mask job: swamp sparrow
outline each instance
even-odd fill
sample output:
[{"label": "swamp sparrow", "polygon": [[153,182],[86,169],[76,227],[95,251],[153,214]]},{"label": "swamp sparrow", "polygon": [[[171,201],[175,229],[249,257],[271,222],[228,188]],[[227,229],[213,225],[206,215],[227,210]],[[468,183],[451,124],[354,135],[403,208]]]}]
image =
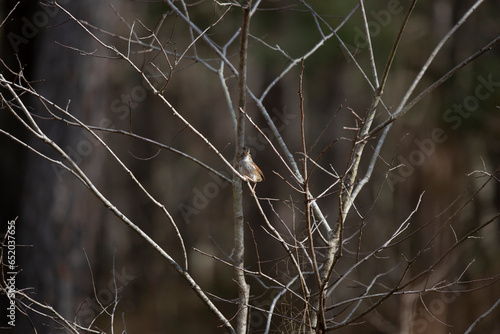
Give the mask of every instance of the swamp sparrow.
[{"label": "swamp sparrow", "polygon": [[[255,183],[260,182],[264,180],[264,176],[262,172],[258,166],[253,162],[250,152],[249,148],[245,146],[241,155],[239,162],[239,171],[246,179],[251,181]],[[255,189],[255,184],[254,187]]]}]

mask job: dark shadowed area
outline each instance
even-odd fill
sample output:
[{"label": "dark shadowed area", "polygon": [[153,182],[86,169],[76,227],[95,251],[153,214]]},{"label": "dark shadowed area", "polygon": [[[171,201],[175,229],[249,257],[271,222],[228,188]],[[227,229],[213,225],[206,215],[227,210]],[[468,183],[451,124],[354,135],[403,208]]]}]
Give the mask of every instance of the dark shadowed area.
[{"label": "dark shadowed area", "polygon": [[[100,0],[23,1],[3,0],[0,4],[0,227],[4,236],[0,328],[2,333],[408,333],[500,333],[500,123],[500,1],[419,1],[365,1],[254,1],[154,1]],[[254,190],[235,173],[243,144],[249,147],[252,158],[266,177]],[[242,22],[249,15],[248,31]],[[247,36],[247,48],[239,42]]]}]

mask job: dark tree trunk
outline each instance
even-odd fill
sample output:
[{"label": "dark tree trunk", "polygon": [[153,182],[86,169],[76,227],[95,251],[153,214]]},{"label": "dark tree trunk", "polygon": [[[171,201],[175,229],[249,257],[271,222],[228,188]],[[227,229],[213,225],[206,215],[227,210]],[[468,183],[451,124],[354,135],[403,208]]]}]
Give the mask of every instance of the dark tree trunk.
[{"label": "dark tree trunk", "polygon": [[[91,261],[96,257],[105,208],[85,187],[82,183],[68,173],[33,154],[28,154],[22,206],[18,221],[19,233],[23,244],[32,246],[23,250],[24,256],[20,262],[22,286],[35,287],[38,300],[45,302],[66,318],[71,319],[78,313],[84,322],[91,321],[94,313],[85,309],[85,298],[92,295],[90,273],[83,249]],[[109,108],[106,98],[108,88],[106,62],[60,46],[55,42],[93,52],[99,46],[75,23],[67,20],[67,16],[58,9],[39,7],[38,15],[48,17],[47,24],[42,26],[30,46],[33,57],[33,80],[43,80],[35,84],[36,89],[44,96],[63,107],[69,104],[69,112],[86,123],[98,125]],[[39,124],[75,161],[87,174],[96,185],[102,187],[105,177],[101,172],[103,151],[97,141],[82,129],[68,126],[56,121],[39,120]],[[79,19],[93,22],[99,26],[107,24],[95,13],[101,13],[106,3],[98,0],[84,1],[66,1],[64,6]],[[40,102],[31,100],[29,104],[33,107],[33,114],[48,116]],[[33,142],[34,146],[50,156],[56,157],[52,149],[40,142]],[[38,331],[51,332],[53,328],[36,325]]]}]

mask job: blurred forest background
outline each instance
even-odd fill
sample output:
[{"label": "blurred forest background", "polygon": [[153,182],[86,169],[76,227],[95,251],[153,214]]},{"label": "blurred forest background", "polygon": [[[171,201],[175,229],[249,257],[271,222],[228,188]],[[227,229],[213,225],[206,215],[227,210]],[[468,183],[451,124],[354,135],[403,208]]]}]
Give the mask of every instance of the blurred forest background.
[{"label": "blurred forest background", "polygon": [[[37,299],[50,305],[67,318],[88,322],[100,312],[95,296],[105,305],[114,299],[114,279],[119,288],[118,323],[126,323],[127,333],[222,333],[225,329],[174,270],[157,253],[104,206],[77,178],[2,135],[0,170],[1,185],[0,218],[3,233],[9,220],[16,219],[18,275],[17,288],[32,288]],[[410,241],[383,254],[396,264],[404,253],[429,248],[411,270],[417,272],[434,262],[454,243],[453,233],[461,235],[500,211],[500,181],[490,182],[458,216],[451,213],[464,202],[461,196],[478,190],[485,180],[470,172],[483,170],[493,173],[500,165],[500,46],[495,47],[462,69],[393,124],[370,181],[356,201],[356,208],[363,220],[353,213],[345,228],[347,234],[365,224],[363,250],[378,244],[413,211],[423,191],[422,201],[412,220]],[[22,71],[39,93],[68,110],[85,123],[132,132],[184,151],[232,179],[231,172],[214,153],[164,106],[125,61],[115,59],[61,10],[32,1],[21,1],[0,30],[0,58],[5,65]],[[182,156],[124,135],[101,132],[103,139],[145,186],[172,214],[188,248],[191,275],[210,293],[230,300],[238,296],[232,268],[198,252],[194,248],[224,259],[233,249],[232,185]],[[468,293],[402,295],[389,299],[355,325],[341,329],[341,333],[404,333],[461,333],[499,298],[500,221],[493,222],[433,270],[433,282],[460,277],[472,284],[451,288]],[[349,108],[361,116],[369,107],[374,93],[335,37],[330,39],[305,60],[303,81],[306,139],[314,158],[337,139],[321,160],[324,167],[344,172],[357,120]],[[106,196],[174,257],[181,257],[178,240],[161,211],[142,193],[123,170],[85,130],[40,117],[40,125],[71,156]],[[302,1],[262,1],[250,24],[248,87],[260,95],[293,58],[302,55],[320,40],[316,21]],[[232,162],[235,148],[233,125],[223,91],[217,81],[217,74],[192,58],[192,49],[174,70],[163,95]],[[142,24],[153,29],[166,14],[159,36],[168,50],[182,52],[191,43],[186,25],[163,1],[95,0],[58,2],[76,17],[87,22],[91,31],[126,53],[127,41],[116,36],[129,36],[132,22],[141,34],[146,34]],[[393,110],[438,41],[447,33],[474,1],[435,0],[418,2],[409,22],[389,76],[382,101]],[[425,88],[500,34],[500,1],[485,1],[442,49],[418,87]],[[296,221],[288,201],[303,201],[275,172],[287,176],[287,170],[252,125],[247,122],[247,144],[267,179],[255,187],[258,197],[273,199],[272,204],[262,203],[269,217],[276,211],[284,221]],[[299,63],[273,86],[263,102],[293,155],[300,161]],[[382,71],[410,1],[365,1],[374,52]],[[259,254],[271,270],[283,255],[262,228],[262,219],[245,186],[245,221],[259,239]],[[337,33],[363,67],[369,72],[369,55],[359,9]],[[358,5],[358,1],[309,1],[310,6],[334,28]],[[226,8],[212,1],[187,2],[192,20],[204,29]],[[0,127],[49,155],[51,150],[33,138],[5,107],[0,110]],[[233,8],[208,34],[214,41],[223,44],[241,24],[241,11]],[[500,333],[500,310],[496,310],[479,325],[477,333]],[[157,54],[144,49],[131,57],[137,66],[152,73],[156,70],[147,65]],[[326,217],[337,217],[338,201],[335,192],[319,201]],[[199,40],[196,53],[217,69],[219,58]],[[248,100],[247,112],[266,133],[267,125],[253,102]],[[331,179],[319,172],[312,175],[311,188],[317,194]],[[246,263],[255,271],[257,259],[248,229]],[[30,323],[18,312],[16,333],[30,333]],[[44,115],[42,105],[27,95],[24,100],[34,114]],[[1,1],[0,22],[6,17],[17,1]],[[446,222],[451,227],[428,245],[429,237]],[[238,67],[238,38],[227,53]],[[237,81],[227,70],[227,84],[231,93],[236,95]],[[54,325],[38,326],[38,333],[59,333]],[[230,314],[235,310],[230,303],[217,301],[222,311]],[[372,276],[383,269],[374,266],[359,274]],[[287,333],[286,328],[276,324],[275,333]],[[386,118],[385,112],[379,112],[376,125]],[[376,141],[369,141],[366,149],[372,153]],[[251,318],[257,334],[260,320]],[[49,322],[31,314],[36,323]],[[95,323],[108,332],[107,322]],[[6,325],[2,306],[0,326]],[[1,73],[7,77],[13,76],[2,66]],[[355,241],[346,248],[356,251]],[[403,163],[404,167],[388,170]]]}]

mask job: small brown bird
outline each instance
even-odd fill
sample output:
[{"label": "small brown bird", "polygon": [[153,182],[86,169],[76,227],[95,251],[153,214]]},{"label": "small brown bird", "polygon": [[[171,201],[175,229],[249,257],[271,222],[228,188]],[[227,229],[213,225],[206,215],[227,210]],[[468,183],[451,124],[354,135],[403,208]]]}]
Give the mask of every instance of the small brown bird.
[{"label": "small brown bird", "polygon": [[[258,166],[253,162],[250,152],[249,148],[245,146],[241,155],[239,163],[239,172],[249,180],[255,183],[260,182],[264,180],[264,176],[262,172]],[[255,184],[254,187],[255,190]]]}]

